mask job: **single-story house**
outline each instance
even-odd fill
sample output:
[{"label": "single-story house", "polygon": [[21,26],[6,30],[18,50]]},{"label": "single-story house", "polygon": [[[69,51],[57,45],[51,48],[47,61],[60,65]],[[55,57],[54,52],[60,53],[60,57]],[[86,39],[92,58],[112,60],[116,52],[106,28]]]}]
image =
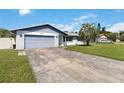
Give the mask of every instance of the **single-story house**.
[{"label": "single-story house", "polygon": [[97,42],[100,43],[107,43],[108,41],[108,43],[113,41],[109,40],[107,36],[103,34],[100,34],[98,38],[97,37]]},{"label": "single-story house", "polygon": [[[46,48],[53,47],[64,46],[68,44],[65,42],[69,40],[72,41],[74,41],[72,40],[77,38],[74,38],[79,36],[73,36],[73,35],[69,37],[70,36],[66,33],[48,24],[43,24],[45,25],[30,26],[32,27],[21,28],[13,30],[10,30],[16,34],[16,49],[23,49],[38,48]],[[71,40],[69,38],[72,37],[72,39]]]}]

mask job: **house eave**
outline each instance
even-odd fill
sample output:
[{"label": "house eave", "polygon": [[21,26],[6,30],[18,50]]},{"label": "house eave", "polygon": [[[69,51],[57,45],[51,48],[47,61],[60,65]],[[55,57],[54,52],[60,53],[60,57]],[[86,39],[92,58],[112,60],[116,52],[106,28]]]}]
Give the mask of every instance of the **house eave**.
[{"label": "house eave", "polygon": [[59,32],[57,33],[60,33],[66,36],[67,36],[67,34],[60,30],[56,28],[55,27],[48,24],[43,24],[45,25],[39,25],[26,27],[22,28],[18,28],[16,29],[10,30],[11,32],[16,33],[16,32],[21,30],[25,31],[25,30],[34,28],[43,27],[47,26],[57,31]]}]

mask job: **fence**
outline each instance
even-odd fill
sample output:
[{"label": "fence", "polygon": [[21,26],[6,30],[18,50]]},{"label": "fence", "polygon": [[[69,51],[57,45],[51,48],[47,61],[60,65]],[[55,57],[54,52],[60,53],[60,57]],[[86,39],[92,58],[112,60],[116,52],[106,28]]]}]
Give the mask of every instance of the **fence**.
[{"label": "fence", "polygon": [[15,42],[14,38],[0,38],[0,49],[12,49],[14,44],[15,44]]}]

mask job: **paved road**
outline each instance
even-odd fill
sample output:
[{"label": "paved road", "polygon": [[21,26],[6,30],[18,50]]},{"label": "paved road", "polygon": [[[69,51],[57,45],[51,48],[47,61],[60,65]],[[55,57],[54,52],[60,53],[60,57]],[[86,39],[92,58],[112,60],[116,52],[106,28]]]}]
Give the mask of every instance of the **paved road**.
[{"label": "paved road", "polygon": [[106,58],[92,55],[84,54],[77,52],[65,50],[61,48],[52,48],[48,49],[38,49],[26,50],[29,58],[30,63],[37,80],[37,82],[46,83],[55,83],[55,82],[59,83],[66,82],[64,83],[71,82],[69,83],[82,82],[93,83],[102,82],[100,83],[107,82],[124,82],[124,62]]}]

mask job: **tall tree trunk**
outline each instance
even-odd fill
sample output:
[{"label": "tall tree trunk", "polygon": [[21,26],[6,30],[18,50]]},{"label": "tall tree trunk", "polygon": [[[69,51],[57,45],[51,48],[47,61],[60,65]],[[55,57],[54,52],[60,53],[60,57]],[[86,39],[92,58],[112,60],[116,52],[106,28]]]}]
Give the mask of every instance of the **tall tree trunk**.
[{"label": "tall tree trunk", "polygon": [[87,40],[86,43],[87,46],[89,46],[89,40]]}]

